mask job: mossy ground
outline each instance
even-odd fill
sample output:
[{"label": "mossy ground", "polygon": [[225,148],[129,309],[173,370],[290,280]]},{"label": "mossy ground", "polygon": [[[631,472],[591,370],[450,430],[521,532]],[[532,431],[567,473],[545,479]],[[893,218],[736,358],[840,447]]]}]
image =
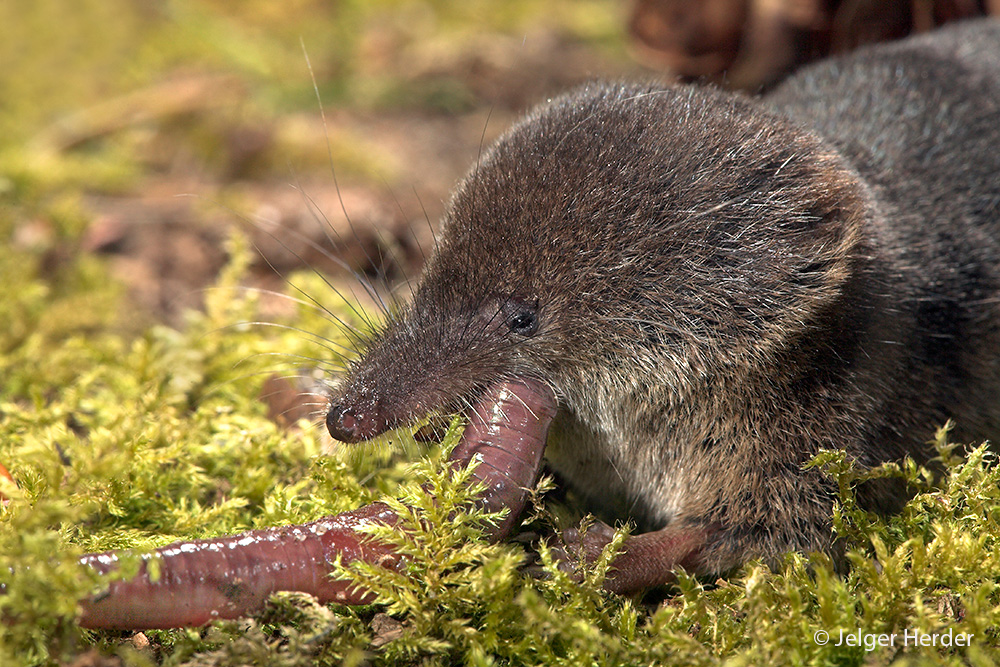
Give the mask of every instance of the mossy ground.
[{"label": "mossy ground", "polygon": [[[0,3],[0,24],[17,27],[2,44],[4,102],[0,116],[0,415],[0,459],[17,483],[0,482],[9,502],[0,513],[0,665],[324,665],[328,664],[741,665],[997,664],[1000,660],[1000,473],[986,448],[960,457],[938,438],[945,472],[937,477],[911,466],[879,472],[907,477],[917,494],[902,513],[883,522],[856,510],[850,489],[861,478],[834,452],[820,460],[843,484],[835,525],[851,550],[851,570],[840,576],[821,558],[790,554],[780,572],[752,563],[723,581],[701,582],[685,577],[659,603],[608,596],[599,590],[604,561],[578,583],[552,569],[546,581],[522,575],[528,552],[518,544],[487,545],[474,518],[443,520],[468,494],[441,462],[454,428],[442,447],[421,448],[399,434],[394,446],[332,451],[315,425],[287,431],[273,424],[259,395],[266,376],[306,365],[336,364],[343,331],[308,302],[266,319],[289,328],[248,325],[262,318],[258,294],[240,287],[253,253],[239,233],[230,235],[227,267],[205,292],[204,309],[188,311],[169,328],[138,308],[105,259],[85,251],[79,240],[94,217],[86,197],[142,191],[154,174],[194,164],[199,179],[220,179],[218,114],[195,106],[179,116],[144,107],[138,118],[110,113],[100,102],[194,67],[237,77],[254,92],[238,112],[261,120],[316,108],[298,37],[307,43],[327,103],[422,114],[450,112],[478,102],[466,79],[391,76],[392,68],[429,50],[440,56],[455,44],[482,44],[482,17],[515,34],[542,19],[534,3],[357,2],[269,3],[167,2],[146,13],[125,0],[99,2]],[[317,518],[382,498],[399,499],[410,529],[381,535],[412,555],[408,577],[359,568],[345,572],[380,593],[381,604],[359,608],[323,607],[302,596],[280,595],[260,617],[189,630],[130,633],[84,631],[75,624],[78,601],[100,585],[93,574],[76,564],[79,554],[107,549],[150,548],[167,543]],[[607,54],[621,53],[608,23],[616,16],[612,2],[563,3],[570,34]],[[317,276],[305,271],[288,277],[287,293],[315,295],[344,317],[363,325]],[[265,177],[284,171],[290,149],[305,165],[325,163],[327,151],[279,140],[261,168]],[[905,631],[973,635],[969,647],[900,647]],[[333,160],[374,181],[371,153],[346,147]],[[834,646],[841,632],[897,636],[894,647]],[[396,56],[380,67],[365,59],[374,40]],[[168,160],[149,156],[166,145],[178,147]],[[427,503],[426,484],[435,488],[441,503]],[[828,632],[830,644],[816,643],[816,632]]]},{"label": "mossy ground", "polygon": [[[320,431],[283,432],[268,419],[257,397],[264,374],[277,366],[269,351],[314,358],[331,353],[293,330],[239,326],[253,317],[254,297],[236,285],[249,251],[233,240],[232,264],[209,294],[207,313],[192,313],[183,331],[155,327],[134,338],[100,328],[99,305],[112,314],[113,289],[95,288],[93,320],[48,325],[42,315],[72,296],[22,270],[20,284],[4,298],[8,308],[39,314],[30,333],[4,336],[0,460],[13,471],[18,486],[2,486],[11,503],[0,512],[1,595],[0,665],[66,664],[86,652],[97,664],[242,665],[402,664],[623,665],[657,664],[732,665],[996,664],[1000,646],[1000,472],[985,447],[960,457],[938,437],[946,473],[938,478],[914,466],[888,467],[877,474],[904,475],[918,493],[900,515],[882,522],[853,506],[852,485],[872,474],[859,475],[835,452],[817,460],[842,482],[842,499],[834,521],[851,548],[851,572],[841,577],[820,557],[790,555],[780,572],[753,563],[726,580],[706,583],[684,577],[661,605],[650,605],[600,592],[603,561],[578,584],[551,567],[547,581],[525,577],[519,569],[528,558],[522,545],[487,545],[473,516],[445,519],[468,495],[442,464],[441,447],[407,461],[398,448],[370,450],[367,456],[323,453]],[[96,578],[75,563],[81,552],[141,547],[314,518],[385,497],[397,499],[410,530],[379,533],[412,557],[406,577],[361,567],[347,571],[380,595],[381,604],[360,608],[323,607],[302,596],[280,596],[260,617],[189,630],[147,632],[148,648],[131,633],[82,631],[74,623],[77,601],[95,588]],[[905,631],[972,636],[968,647],[901,647]],[[337,326],[305,305],[293,325],[330,338],[341,335]],[[894,647],[834,646],[841,632],[897,636]],[[73,284],[87,286],[92,266],[75,266]],[[294,280],[306,289],[322,289],[305,274]],[[439,503],[428,502],[423,485],[434,487]],[[819,631],[829,633],[831,644],[816,643]]]}]

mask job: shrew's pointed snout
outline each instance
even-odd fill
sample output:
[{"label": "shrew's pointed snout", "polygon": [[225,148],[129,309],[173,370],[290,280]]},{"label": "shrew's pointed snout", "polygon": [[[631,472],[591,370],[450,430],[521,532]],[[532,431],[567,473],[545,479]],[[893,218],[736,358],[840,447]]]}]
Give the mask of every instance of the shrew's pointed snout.
[{"label": "shrew's pointed snout", "polygon": [[334,404],[329,407],[326,419],[326,425],[332,437],[342,442],[353,443],[369,440],[387,430],[386,425],[374,418],[374,414],[352,410],[338,404]]}]

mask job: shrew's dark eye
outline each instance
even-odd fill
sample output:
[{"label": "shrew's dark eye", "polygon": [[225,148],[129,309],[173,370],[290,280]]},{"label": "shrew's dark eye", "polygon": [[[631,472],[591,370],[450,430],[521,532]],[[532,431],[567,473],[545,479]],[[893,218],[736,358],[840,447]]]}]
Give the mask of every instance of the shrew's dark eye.
[{"label": "shrew's dark eye", "polygon": [[539,325],[537,300],[531,301],[513,298],[504,303],[506,320],[511,332],[528,338],[537,332]]},{"label": "shrew's dark eye", "polygon": [[527,336],[533,334],[537,329],[538,321],[535,313],[521,313],[513,318],[510,322],[510,329],[515,333]]}]

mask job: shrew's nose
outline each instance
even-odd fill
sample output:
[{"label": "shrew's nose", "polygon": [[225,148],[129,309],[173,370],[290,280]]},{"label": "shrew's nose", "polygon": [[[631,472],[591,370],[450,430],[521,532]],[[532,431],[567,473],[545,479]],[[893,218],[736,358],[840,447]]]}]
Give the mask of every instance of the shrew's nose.
[{"label": "shrew's nose", "polygon": [[326,418],[326,425],[332,437],[339,441],[351,443],[358,442],[371,438],[378,434],[372,428],[371,419],[366,420],[364,414],[359,414],[340,405],[331,405]]}]

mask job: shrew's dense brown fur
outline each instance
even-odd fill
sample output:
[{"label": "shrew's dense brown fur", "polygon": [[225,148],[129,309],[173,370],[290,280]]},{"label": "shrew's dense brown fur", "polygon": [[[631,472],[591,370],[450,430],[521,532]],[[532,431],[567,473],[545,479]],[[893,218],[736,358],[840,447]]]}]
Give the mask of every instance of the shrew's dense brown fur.
[{"label": "shrew's dense brown fur", "polygon": [[[865,467],[909,455],[925,461],[933,429],[954,418],[960,440],[979,440],[1000,433],[1000,23],[980,21],[822,63],[797,74],[764,99],[745,98],[705,88],[593,84],[541,106],[503,136],[457,188],[438,244],[411,305],[389,323],[345,379],[331,413],[332,430],[346,439],[363,439],[436,409],[468,406],[485,387],[506,378],[533,377],[552,388],[560,407],[547,446],[547,460],[606,519],[629,519],[673,544],[688,534],[704,541],[681,562],[703,573],[723,572],[753,557],[772,558],[789,549],[834,551],[829,521],[834,493],[830,480],[802,466],[821,448],[844,448]],[[886,485],[864,489],[862,499],[872,509],[890,511],[899,505],[902,489]],[[621,568],[645,568],[642,557]]]}]

